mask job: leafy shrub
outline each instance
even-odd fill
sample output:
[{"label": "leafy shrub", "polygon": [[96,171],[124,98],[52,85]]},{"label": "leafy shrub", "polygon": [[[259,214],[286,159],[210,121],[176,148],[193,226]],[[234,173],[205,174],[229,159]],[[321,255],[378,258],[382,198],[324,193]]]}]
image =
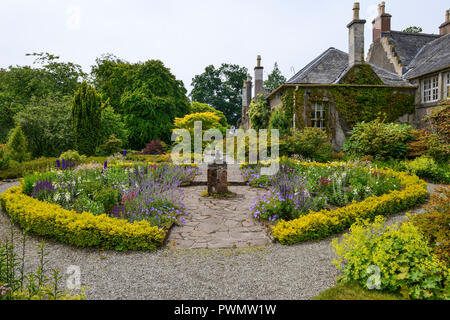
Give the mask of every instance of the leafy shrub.
[{"label": "leafy shrub", "polygon": [[94,200],[102,205],[103,209],[103,213],[109,213],[113,209],[115,205],[120,199],[120,195],[118,190],[112,187],[104,187],[95,191],[94,196]]},{"label": "leafy shrub", "polygon": [[450,173],[447,166],[436,163],[433,158],[427,156],[423,156],[410,161],[405,161],[404,166],[406,171],[412,174],[416,174],[418,176],[422,178],[431,180],[435,182],[442,182],[450,185]]},{"label": "leafy shrub", "polygon": [[450,267],[450,187],[444,187],[436,190],[436,191],[432,196],[432,201],[427,205],[425,214],[412,215],[411,220],[419,229],[423,234],[428,243],[440,260],[448,266],[446,267]]},{"label": "leafy shrub", "polygon": [[23,162],[15,166],[13,161],[11,161],[12,164],[9,169],[4,170],[0,170],[0,180],[5,179],[12,179],[19,178],[31,172],[38,171],[47,170],[48,168],[52,168],[56,166],[56,158],[41,158],[30,161]]},{"label": "leafy shrub", "polygon": [[118,139],[113,133],[103,144],[98,147],[98,153],[102,155],[110,155],[121,151],[122,149],[122,144],[123,146],[122,140]]},{"label": "leafy shrub", "polygon": [[177,129],[187,129],[191,132],[191,136],[193,137],[194,129],[194,123],[198,121],[202,122],[202,132],[211,129],[219,129],[224,134],[226,127],[222,126],[221,119],[217,114],[213,112],[203,112],[201,113],[187,114],[184,118],[175,118],[174,123],[174,127]]},{"label": "leafy shrub", "polygon": [[378,119],[371,122],[362,122],[356,125],[350,133],[350,137],[346,141],[342,149],[352,155],[361,156],[359,157],[370,155],[377,159],[398,158],[404,158],[407,152],[408,144],[411,139],[411,126],[407,124],[393,123],[383,123]]},{"label": "leafy shrub", "polygon": [[[353,225],[350,229],[350,233],[345,235],[342,240],[334,239],[332,243],[338,259],[334,261],[338,268],[342,270],[342,282],[357,281],[368,289],[369,285],[377,285],[376,281],[372,283],[370,278],[374,273],[375,268],[379,270],[379,289],[393,292],[400,292],[405,298],[420,299],[448,299],[449,271],[445,266],[432,252],[425,239],[416,227],[411,222],[406,222],[400,225],[386,226],[384,218],[377,217],[374,223],[360,222]],[[345,265],[341,266],[344,261]]]},{"label": "leafy shrub", "polygon": [[222,111],[215,109],[209,105],[205,103],[195,102],[195,101],[190,104],[190,109],[189,114],[202,113],[207,112],[211,112],[218,116],[220,119],[219,121],[222,127],[228,127],[228,123],[226,118]]},{"label": "leafy shrub", "polygon": [[159,155],[164,153],[166,148],[167,147],[165,143],[160,140],[154,140],[147,144],[146,143],[146,147],[140,152],[136,154],[138,155]]},{"label": "leafy shrub", "polygon": [[20,125],[27,139],[29,150],[35,158],[44,156],[47,157],[56,157],[62,152],[74,147],[74,135],[71,126],[71,102],[69,97],[58,98],[53,96],[52,98],[38,99],[34,99],[19,112],[14,117],[16,124]]},{"label": "leafy shrub", "polygon": [[303,156],[304,157],[315,161],[324,162],[331,160],[332,150],[332,146],[325,132],[319,128],[305,127],[307,128],[297,131],[286,137],[284,146],[283,155],[289,156],[294,154]]},{"label": "leafy shrub", "polygon": [[4,149],[0,149],[0,170],[5,170],[9,168],[10,162],[9,156]]},{"label": "leafy shrub", "polygon": [[12,130],[6,149],[8,154],[8,157],[12,160],[20,162],[26,161],[31,159],[31,154],[27,151],[28,145],[26,138],[20,126],[18,126]]},{"label": "leafy shrub", "polygon": [[269,127],[270,111],[270,107],[267,102],[267,101],[262,94],[250,103],[248,114],[250,119],[251,128],[257,130],[262,129],[266,129]]},{"label": "leafy shrub", "polygon": [[409,143],[408,148],[408,152],[407,154],[409,158],[414,158],[426,155],[432,156],[435,160],[444,162],[449,160],[450,154],[450,145],[447,143],[440,137],[436,134],[432,134],[425,130],[411,130],[412,142]]},{"label": "leafy shrub", "polygon": [[80,156],[78,152],[74,150],[68,150],[60,155],[60,157],[59,157],[61,160],[64,159],[67,161],[71,161],[76,163],[80,163],[87,158]]},{"label": "leafy shrub", "polygon": [[102,123],[101,132],[101,136],[100,143],[104,143],[110,139],[111,135],[114,135],[116,138],[121,140],[124,146],[127,145],[128,137],[128,132],[126,128],[124,123],[121,118],[121,115],[114,112],[114,110],[111,106],[107,105],[102,112],[102,118],[101,125]]},{"label": "leafy shrub", "polygon": [[274,129],[278,129],[280,137],[281,137],[289,133],[289,129],[291,125],[291,119],[288,119],[286,112],[281,108],[276,108],[272,113],[269,120],[269,128],[270,130]]}]

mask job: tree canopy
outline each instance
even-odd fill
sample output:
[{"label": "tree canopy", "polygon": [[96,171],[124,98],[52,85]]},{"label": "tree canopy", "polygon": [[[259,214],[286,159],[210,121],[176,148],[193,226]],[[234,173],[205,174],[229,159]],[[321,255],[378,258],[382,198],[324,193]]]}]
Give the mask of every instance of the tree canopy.
[{"label": "tree canopy", "polygon": [[264,87],[272,92],[287,81],[285,77],[282,74],[278,66],[277,62],[275,62],[273,70],[268,76],[268,78],[264,83]]},{"label": "tree canopy", "polygon": [[424,30],[420,27],[414,26],[410,26],[412,27],[409,27],[403,30],[403,32],[412,33],[420,33]]},{"label": "tree canopy", "polygon": [[194,77],[191,84],[193,88],[190,94],[191,100],[209,104],[215,109],[222,111],[230,125],[236,125],[241,115],[242,101],[241,91],[243,82],[247,76],[247,69],[234,64],[223,64],[217,69],[212,65],[207,66],[203,73]]}]

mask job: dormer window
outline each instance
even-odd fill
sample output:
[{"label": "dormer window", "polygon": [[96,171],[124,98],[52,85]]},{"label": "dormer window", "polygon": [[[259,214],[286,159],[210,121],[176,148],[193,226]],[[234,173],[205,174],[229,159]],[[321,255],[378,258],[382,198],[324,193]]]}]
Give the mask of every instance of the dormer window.
[{"label": "dormer window", "polygon": [[439,95],[438,76],[432,76],[434,77],[427,78],[423,80],[422,87],[422,101],[423,103],[427,103],[434,102],[439,100]]},{"label": "dormer window", "polygon": [[325,126],[324,124],[325,116],[325,111],[324,104],[315,102],[312,106],[311,122],[311,126],[319,128],[323,130]]}]

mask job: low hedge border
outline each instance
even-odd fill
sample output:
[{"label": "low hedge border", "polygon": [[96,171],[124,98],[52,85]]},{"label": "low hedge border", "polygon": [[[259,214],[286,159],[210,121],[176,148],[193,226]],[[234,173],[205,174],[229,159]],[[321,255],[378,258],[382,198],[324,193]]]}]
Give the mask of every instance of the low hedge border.
[{"label": "low hedge border", "polygon": [[[292,245],[301,242],[312,240],[319,240],[341,232],[348,228],[359,219],[368,219],[372,220],[379,215],[387,215],[397,213],[411,208],[420,203],[423,203],[428,196],[427,183],[416,176],[412,176],[402,172],[398,172],[388,169],[376,170],[385,174],[390,174],[398,177],[404,189],[397,191],[397,190],[381,196],[372,196],[359,203],[355,202],[347,206],[333,210],[323,210],[316,212],[312,212],[297,219],[289,221],[281,221],[276,225],[272,227],[273,237],[283,245]],[[315,163],[302,163],[302,165],[315,165]]]},{"label": "low hedge border", "polygon": [[88,212],[79,213],[67,210],[58,205],[43,202],[23,194],[21,186],[11,188],[4,193],[0,195],[0,202],[2,210],[8,214],[13,222],[17,223],[24,229],[34,234],[79,247],[94,247],[109,250],[154,250],[162,245],[167,233],[164,229],[152,226],[146,221],[142,221],[131,223],[127,221],[102,215],[98,216]]}]

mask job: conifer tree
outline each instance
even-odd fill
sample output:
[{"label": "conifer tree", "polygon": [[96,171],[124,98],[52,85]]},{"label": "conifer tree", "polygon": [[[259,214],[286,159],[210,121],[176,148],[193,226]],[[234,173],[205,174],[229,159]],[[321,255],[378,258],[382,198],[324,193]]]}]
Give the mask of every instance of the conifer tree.
[{"label": "conifer tree", "polygon": [[95,89],[84,81],[75,94],[72,109],[72,126],[74,133],[76,150],[81,154],[90,155],[94,154],[99,143],[101,132],[101,118],[102,108],[101,95],[97,93]]}]

